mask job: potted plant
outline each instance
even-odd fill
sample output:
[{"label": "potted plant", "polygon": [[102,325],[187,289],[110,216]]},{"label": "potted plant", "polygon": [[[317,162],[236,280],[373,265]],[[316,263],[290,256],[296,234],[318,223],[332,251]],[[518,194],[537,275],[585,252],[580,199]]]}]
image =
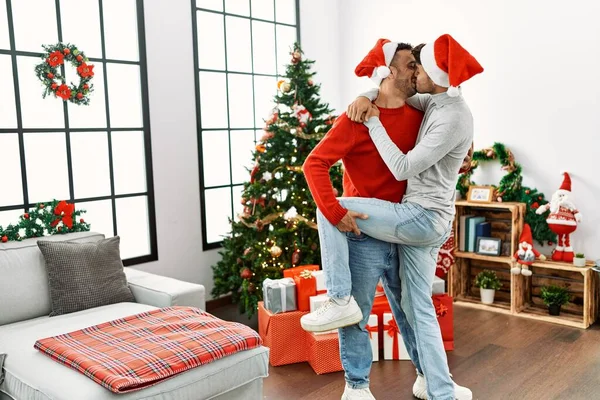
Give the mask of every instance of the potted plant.
[{"label": "potted plant", "polygon": [[553,285],[548,286],[541,287],[541,297],[544,302],[548,307],[550,315],[558,316],[560,313],[561,306],[569,302],[570,298],[569,292],[566,288]]},{"label": "potted plant", "polygon": [[499,289],[502,285],[502,284],[494,271],[486,270],[482,270],[476,277],[475,286],[480,288],[481,302],[484,304],[493,304],[494,301],[495,291]]},{"label": "potted plant", "polygon": [[585,257],[583,253],[576,253],[574,258],[573,261],[573,265],[579,267],[585,267],[586,263],[586,261]]}]

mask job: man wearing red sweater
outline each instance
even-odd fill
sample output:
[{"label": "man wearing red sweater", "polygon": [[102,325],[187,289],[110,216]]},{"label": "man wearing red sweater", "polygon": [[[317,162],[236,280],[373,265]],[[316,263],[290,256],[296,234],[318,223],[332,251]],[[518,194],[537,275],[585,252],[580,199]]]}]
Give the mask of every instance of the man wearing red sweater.
[{"label": "man wearing red sweater", "polygon": [[[318,144],[305,161],[303,168],[307,182],[318,208],[317,219],[325,218],[347,233],[349,252],[347,256],[351,272],[352,299],[347,292],[337,300],[346,314],[359,319],[352,321],[353,325],[340,329],[341,356],[347,384],[343,399],[374,399],[368,388],[372,356],[368,334],[365,328],[372,307],[376,286],[381,278],[397,322],[417,370],[422,371],[419,364],[414,332],[407,322],[400,305],[401,291],[397,245],[374,239],[358,232],[354,218],[365,216],[344,208],[334,194],[329,175],[330,166],[342,159],[344,165],[344,197],[376,198],[396,203],[401,201],[406,189],[406,181],[397,181],[379,154],[365,125],[351,122],[343,113],[323,140]],[[417,67],[409,44],[385,42],[388,53],[389,76],[381,83],[378,104],[380,111],[380,119],[395,144],[405,153],[414,147],[424,113],[404,104],[405,100],[416,93],[414,74]],[[333,282],[326,272],[327,288]],[[374,77],[378,84],[383,79]],[[343,286],[351,286],[347,281]]]}]

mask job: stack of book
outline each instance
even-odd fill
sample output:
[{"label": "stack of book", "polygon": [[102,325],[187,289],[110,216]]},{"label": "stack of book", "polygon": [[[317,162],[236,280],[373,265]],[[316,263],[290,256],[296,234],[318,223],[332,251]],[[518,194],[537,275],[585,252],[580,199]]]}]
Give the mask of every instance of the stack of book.
[{"label": "stack of book", "polygon": [[477,238],[480,237],[491,237],[491,223],[486,221],[484,216],[470,215],[462,215],[459,220],[459,251],[466,252],[476,252]]}]

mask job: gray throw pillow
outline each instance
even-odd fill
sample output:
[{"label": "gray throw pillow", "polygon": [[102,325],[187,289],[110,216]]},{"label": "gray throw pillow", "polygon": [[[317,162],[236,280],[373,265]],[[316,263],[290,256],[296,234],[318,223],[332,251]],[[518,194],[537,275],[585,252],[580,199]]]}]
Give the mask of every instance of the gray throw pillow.
[{"label": "gray throw pillow", "polygon": [[37,244],[44,257],[47,271],[52,305],[50,317],[121,302],[135,302],[134,296],[128,286],[119,250],[120,237],[116,236],[97,242],[87,243],[58,242],[39,240]]}]

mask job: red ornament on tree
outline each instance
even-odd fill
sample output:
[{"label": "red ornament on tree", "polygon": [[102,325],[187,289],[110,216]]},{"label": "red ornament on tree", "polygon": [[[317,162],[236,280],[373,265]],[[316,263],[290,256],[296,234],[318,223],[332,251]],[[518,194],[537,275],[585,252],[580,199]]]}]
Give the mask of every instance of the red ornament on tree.
[{"label": "red ornament on tree", "polygon": [[291,262],[292,260],[292,264],[298,264],[300,261],[301,256],[301,252],[300,249],[295,249],[292,255]]},{"label": "red ornament on tree", "polygon": [[250,269],[246,267],[242,269],[240,273],[240,277],[243,279],[249,279],[252,277],[252,273]]},{"label": "red ornament on tree", "polygon": [[1,237],[3,238],[1,239],[3,243],[6,243],[8,241],[8,237],[5,235]]},{"label": "red ornament on tree", "polygon": [[31,216],[27,213],[26,213],[23,215],[24,219],[29,219],[30,217]]}]

